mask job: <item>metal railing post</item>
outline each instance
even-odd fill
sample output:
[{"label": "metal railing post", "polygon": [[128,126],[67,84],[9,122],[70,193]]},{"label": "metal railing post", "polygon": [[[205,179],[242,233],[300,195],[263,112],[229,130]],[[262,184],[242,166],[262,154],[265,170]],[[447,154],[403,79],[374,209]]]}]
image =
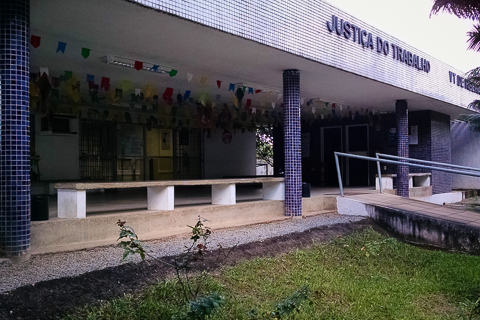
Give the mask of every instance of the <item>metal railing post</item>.
[{"label": "metal railing post", "polygon": [[[416,162],[434,164],[442,166],[448,166],[456,168],[464,168],[468,170],[476,171],[480,171],[480,169],[476,168],[466,167],[441,163],[437,163],[430,161],[408,158],[404,158],[396,156],[387,155],[381,154],[377,154],[376,158],[345,153],[339,152],[334,152],[336,165],[339,184],[341,196],[343,197],[344,193],[340,169],[339,160],[339,156],[377,162],[377,169],[379,173],[379,182],[381,181],[380,162],[384,163],[395,164],[399,164],[408,166],[412,167],[438,171],[458,174],[477,177],[480,177],[480,173],[474,173],[476,172],[457,170],[444,168],[440,167],[436,167],[420,164],[415,164],[406,162],[402,162],[395,160],[389,160],[380,158],[379,156],[388,157],[392,159],[410,160]],[[380,183],[380,187],[382,191],[382,187]]]},{"label": "metal railing post", "polygon": [[[383,193],[382,188],[382,179],[381,172],[380,161],[378,161],[376,162],[377,166],[378,176],[379,181],[379,185],[380,193]],[[376,157],[378,160],[379,158],[378,153],[377,152]]]},{"label": "metal railing post", "polygon": [[425,164],[436,165],[444,167],[456,168],[474,171],[480,172],[480,168],[470,167],[445,163],[430,161],[411,158],[408,158],[396,156],[385,154],[380,153],[376,153],[377,158],[381,158],[381,157],[389,159],[404,160],[406,160],[410,162],[423,163]]},{"label": "metal railing post", "polygon": [[337,153],[337,152],[334,153],[335,157],[335,160],[337,172],[337,174],[340,190],[341,197],[344,197],[344,192],[343,187],[341,174],[340,170],[339,159]]}]

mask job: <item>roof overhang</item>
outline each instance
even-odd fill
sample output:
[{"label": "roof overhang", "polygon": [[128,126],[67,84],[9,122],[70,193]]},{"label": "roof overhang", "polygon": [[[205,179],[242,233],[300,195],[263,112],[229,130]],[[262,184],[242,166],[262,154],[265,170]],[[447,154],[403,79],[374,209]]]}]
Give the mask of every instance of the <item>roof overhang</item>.
[{"label": "roof overhang", "polygon": [[[137,84],[151,83],[158,87],[172,87],[176,91],[191,90],[195,92],[209,93],[211,97],[219,95],[228,102],[232,101],[233,93],[228,91],[229,83],[249,83],[281,90],[283,69],[298,69],[301,73],[301,97],[308,101],[313,98],[353,107],[384,111],[394,111],[395,100],[407,100],[410,110],[433,110],[450,115],[454,119],[460,114],[473,113],[468,109],[323,64],[209,27],[129,2],[116,0],[89,0],[77,1],[55,0],[32,0],[31,5],[31,33],[42,37],[42,46],[31,50],[31,65],[33,70],[43,67],[49,67],[51,73],[61,73],[66,69],[78,74],[92,73],[99,77],[109,77],[112,82],[128,79]],[[101,61],[107,54],[169,67],[179,71],[175,77],[106,64]],[[277,95],[264,93],[251,96],[256,105],[270,106],[271,101],[277,101]],[[58,41],[67,42],[67,48],[64,54],[55,52]],[[80,53],[82,47],[91,48],[89,59],[83,59]],[[194,79],[188,83],[187,73],[194,74]],[[201,76],[209,80],[204,84],[198,83]],[[217,87],[217,80],[222,80],[222,88]]]}]

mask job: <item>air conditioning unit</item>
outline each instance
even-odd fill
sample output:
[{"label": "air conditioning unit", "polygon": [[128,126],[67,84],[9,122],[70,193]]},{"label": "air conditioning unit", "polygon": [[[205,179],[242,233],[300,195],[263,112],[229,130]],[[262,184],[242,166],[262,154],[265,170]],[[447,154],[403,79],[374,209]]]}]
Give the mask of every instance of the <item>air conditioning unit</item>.
[{"label": "air conditioning unit", "polygon": [[51,118],[46,116],[41,118],[41,134],[45,135],[46,134],[77,134],[79,125],[78,118],[66,115],[55,115]]}]

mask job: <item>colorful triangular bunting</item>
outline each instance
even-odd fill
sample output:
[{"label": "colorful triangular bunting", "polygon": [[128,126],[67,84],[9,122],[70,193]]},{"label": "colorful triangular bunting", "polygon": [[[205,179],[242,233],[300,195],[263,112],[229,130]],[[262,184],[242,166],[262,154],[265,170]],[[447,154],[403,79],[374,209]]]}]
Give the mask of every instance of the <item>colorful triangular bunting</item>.
[{"label": "colorful triangular bunting", "polygon": [[41,38],[41,37],[33,35],[32,34],[30,41],[31,45],[35,48],[38,48],[40,46]]},{"label": "colorful triangular bunting", "polygon": [[56,52],[58,53],[60,51],[63,53],[65,53],[66,45],[66,43],[62,42],[59,41],[58,44]]},{"label": "colorful triangular bunting", "polygon": [[88,58],[90,54],[91,49],[87,48],[82,48],[81,53],[82,57],[84,57],[84,59]]},{"label": "colorful triangular bunting", "polygon": [[143,62],[139,61],[135,61],[134,66],[134,68],[138,71],[142,69],[143,67]]}]

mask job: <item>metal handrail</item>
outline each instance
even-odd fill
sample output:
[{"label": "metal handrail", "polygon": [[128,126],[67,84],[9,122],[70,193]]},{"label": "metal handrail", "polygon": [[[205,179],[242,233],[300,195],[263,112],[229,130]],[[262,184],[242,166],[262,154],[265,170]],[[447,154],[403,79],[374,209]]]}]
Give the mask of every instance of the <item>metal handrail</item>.
[{"label": "metal handrail", "polygon": [[407,160],[413,162],[429,164],[435,165],[439,165],[445,167],[456,168],[463,169],[480,172],[480,168],[470,167],[458,165],[449,164],[445,163],[430,161],[411,158],[407,158],[398,156],[388,155],[389,154],[376,153],[377,158],[381,157],[400,160]]},{"label": "metal handrail", "polygon": [[[434,167],[425,165],[417,164],[410,163],[392,160],[370,157],[338,152],[334,152],[337,171],[338,180],[340,189],[341,196],[344,197],[344,193],[342,180],[339,162],[338,157],[341,156],[349,158],[353,158],[370,161],[373,161],[377,163],[377,167],[379,179],[380,193],[382,193],[381,175],[380,166],[380,162],[385,163],[393,164],[402,165],[419,168],[439,171],[459,174],[477,177],[480,177],[480,173],[476,173],[467,171],[455,170],[451,169]],[[411,161],[409,160],[426,161],[422,160],[393,156],[390,157],[400,158],[403,160]],[[447,165],[449,164],[437,163],[443,165]],[[449,166],[454,166],[453,164]],[[475,171],[480,171],[479,169]]]}]

